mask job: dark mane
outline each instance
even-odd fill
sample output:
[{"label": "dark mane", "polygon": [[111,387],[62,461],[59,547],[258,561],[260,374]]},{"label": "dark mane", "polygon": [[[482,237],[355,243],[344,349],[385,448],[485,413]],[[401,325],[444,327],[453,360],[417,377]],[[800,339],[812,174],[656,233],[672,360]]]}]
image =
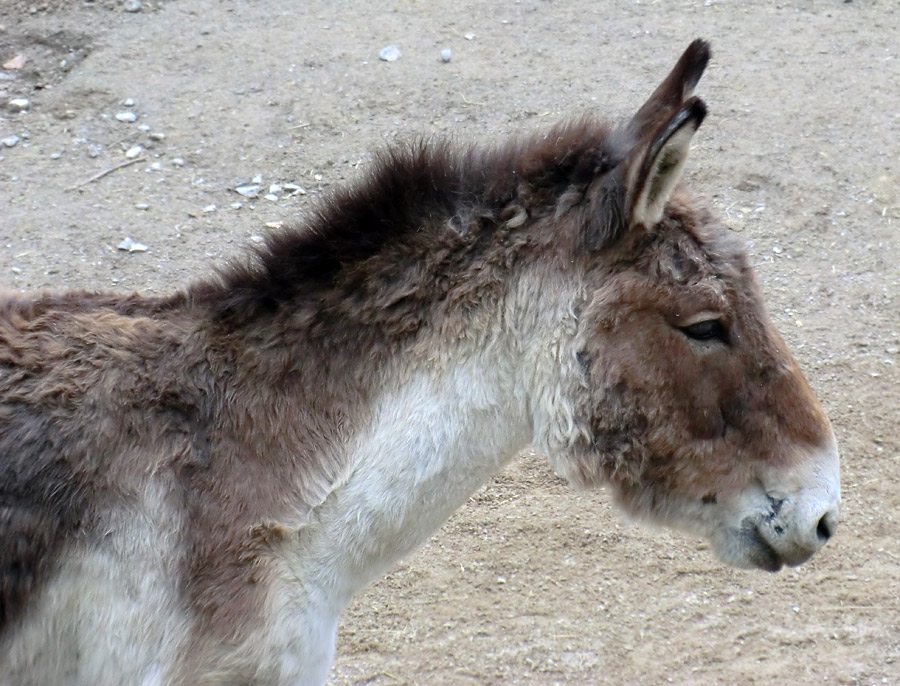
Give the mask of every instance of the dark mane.
[{"label": "dark mane", "polygon": [[[419,140],[378,152],[364,179],[332,193],[323,201],[304,225],[291,227],[272,233],[251,259],[219,272],[220,284],[197,284],[190,296],[214,303],[220,317],[251,317],[276,311],[281,303],[306,296],[321,296],[346,281],[358,288],[366,270],[361,266],[390,252],[398,275],[403,263],[421,257],[424,251],[448,249],[471,238],[470,250],[483,250],[492,240],[493,233],[516,208],[525,208],[530,218],[556,214],[559,203],[581,200],[589,181],[618,166],[627,151],[626,134],[586,116],[500,147],[457,146],[447,140]],[[390,275],[382,271],[380,278],[390,280]]]}]

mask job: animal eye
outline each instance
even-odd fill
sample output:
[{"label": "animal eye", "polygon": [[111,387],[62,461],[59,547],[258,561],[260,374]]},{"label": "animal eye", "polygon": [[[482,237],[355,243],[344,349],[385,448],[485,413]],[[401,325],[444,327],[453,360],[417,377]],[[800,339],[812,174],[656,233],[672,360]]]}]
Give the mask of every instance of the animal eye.
[{"label": "animal eye", "polygon": [[681,327],[680,331],[688,337],[694,340],[701,341],[710,341],[717,340],[728,345],[728,333],[725,327],[721,321],[717,319],[710,319],[698,322],[685,327]]}]

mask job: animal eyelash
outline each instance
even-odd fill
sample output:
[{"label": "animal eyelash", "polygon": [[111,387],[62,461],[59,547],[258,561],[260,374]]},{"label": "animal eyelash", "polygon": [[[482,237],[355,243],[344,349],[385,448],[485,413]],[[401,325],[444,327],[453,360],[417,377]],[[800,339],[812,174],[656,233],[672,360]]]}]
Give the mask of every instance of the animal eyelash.
[{"label": "animal eyelash", "polygon": [[728,332],[724,324],[719,319],[710,319],[701,321],[679,329],[682,333],[693,340],[705,342],[717,340],[725,344],[729,344],[729,337]]}]

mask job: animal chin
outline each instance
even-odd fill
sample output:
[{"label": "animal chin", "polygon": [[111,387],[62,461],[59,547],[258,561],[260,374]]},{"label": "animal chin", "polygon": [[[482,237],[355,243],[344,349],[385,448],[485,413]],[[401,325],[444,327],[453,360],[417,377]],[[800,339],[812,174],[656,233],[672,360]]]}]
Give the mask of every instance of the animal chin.
[{"label": "animal chin", "polygon": [[784,561],[775,549],[765,538],[755,524],[746,522],[738,534],[740,543],[746,559],[750,566],[756,567],[771,572],[779,572],[784,565]]}]

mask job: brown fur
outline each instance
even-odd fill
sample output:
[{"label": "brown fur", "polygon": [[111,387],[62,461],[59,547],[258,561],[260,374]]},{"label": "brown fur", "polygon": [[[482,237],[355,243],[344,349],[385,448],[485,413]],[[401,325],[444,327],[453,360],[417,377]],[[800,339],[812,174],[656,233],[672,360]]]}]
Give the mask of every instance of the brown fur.
[{"label": "brown fur", "polygon": [[[628,260],[612,278],[604,269],[596,296],[584,315],[596,328],[579,355],[591,380],[588,386],[600,392],[585,400],[593,444],[584,446],[583,478],[588,484],[606,480],[619,484],[624,497],[637,511],[662,510],[668,497],[687,496],[693,499],[736,492],[758,476],[761,471],[795,455],[789,445],[825,445],[830,433],[828,421],[761,304],[760,290],[740,244],[726,233],[700,201],[682,194],[671,201],[668,214],[653,232],[631,237],[641,245],[623,244],[615,249],[638,258]],[[696,344],[679,333],[677,325],[702,310],[723,312],[731,335],[728,348],[712,346],[698,357]]]}]

